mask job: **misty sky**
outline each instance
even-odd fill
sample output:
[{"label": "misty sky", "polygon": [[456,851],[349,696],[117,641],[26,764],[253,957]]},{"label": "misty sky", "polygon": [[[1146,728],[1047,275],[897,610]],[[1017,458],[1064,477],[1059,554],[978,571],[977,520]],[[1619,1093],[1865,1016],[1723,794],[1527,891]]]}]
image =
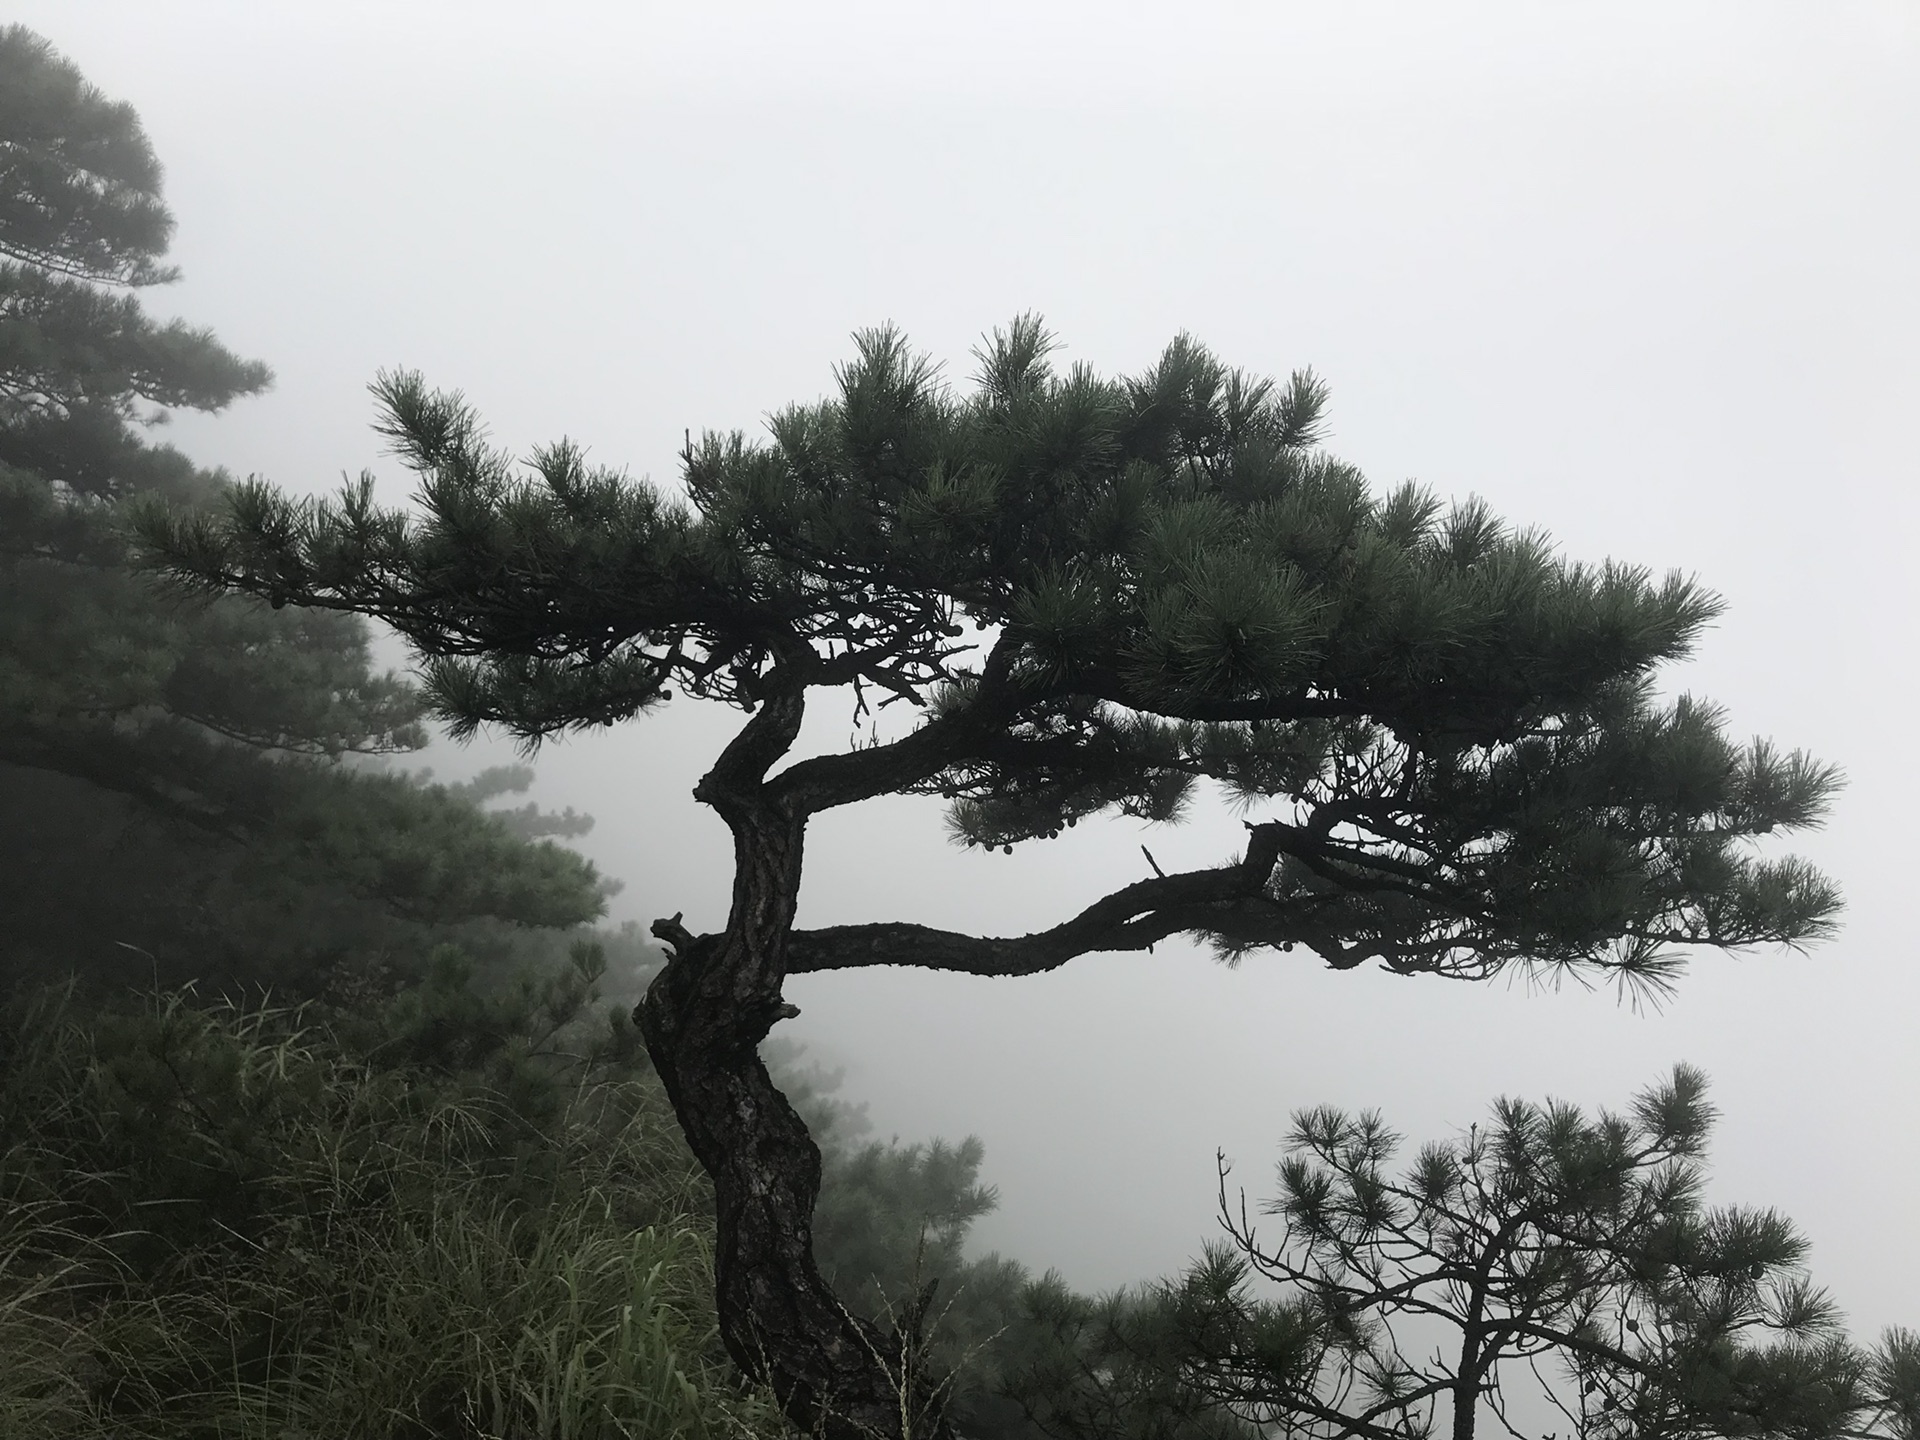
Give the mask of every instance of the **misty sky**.
[{"label": "misty sky", "polygon": [[[7,8],[141,113],[166,169],[185,283],[149,298],[276,367],[273,393],[171,428],[195,459],[310,491],[371,465],[399,501],[405,484],[369,431],[368,380],[398,364],[465,391],[512,448],[572,435],[601,459],[670,480],[684,429],[742,427],[827,389],[853,329],[892,319],[964,384],[979,334],[1026,308],[1045,314],[1073,362],[1136,371],[1184,328],[1249,370],[1313,366],[1332,384],[1332,448],[1385,486],[1410,477],[1552,533],[1569,556],[1690,570],[1731,602],[1697,659],[1665,680],[1725,704],[1733,725],[1841,764],[1850,778],[1827,830],[1794,845],[1838,877],[1850,902],[1841,939],[1811,954],[1702,955],[1674,1001],[1651,1015],[1596,994],[1328,972],[1302,951],[1223,970],[1183,944],[1004,982],[898,971],[794,980],[792,1034],[842,1065],[882,1135],[980,1134],[1003,1204],[979,1237],[1088,1288],[1170,1271],[1211,1234],[1215,1147],[1263,1194],[1290,1110],[1319,1102],[1378,1108],[1417,1141],[1468,1124],[1501,1092],[1619,1104],[1682,1058],[1707,1069],[1722,1107],[1715,1198],[1780,1207],[1812,1235],[1814,1267],[1863,1331],[1920,1320],[1920,1060],[1909,874],[1916,846],[1915,396],[1920,394],[1920,8],[1902,3],[1507,5],[294,5],[17,0]],[[828,815],[813,828],[802,924],[894,917],[1000,933],[1033,929],[1144,873],[1143,838],[1166,868],[1227,858],[1239,823],[1224,813],[1157,836],[1122,821],[1000,858],[948,847],[935,805],[896,801]],[[538,798],[598,817],[582,848],[625,885],[614,916],[720,927],[728,881],[726,831],[687,792],[736,717],[678,702],[656,718],[542,752]],[[427,757],[448,778],[508,753],[483,745]],[[831,715],[809,740],[844,744],[847,718]]]}]

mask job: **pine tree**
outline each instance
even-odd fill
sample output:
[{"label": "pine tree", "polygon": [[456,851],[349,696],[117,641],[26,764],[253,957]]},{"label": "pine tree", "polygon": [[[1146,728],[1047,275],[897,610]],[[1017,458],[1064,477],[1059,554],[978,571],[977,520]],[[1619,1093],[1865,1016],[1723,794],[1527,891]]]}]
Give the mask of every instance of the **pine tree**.
[{"label": "pine tree", "polygon": [[[423,698],[406,682],[373,669],[363,620],[234,598],[181,606],[129,566],[124,519],[130,503],[157,496],[189,510],[217,503],[229,484],[143,433],[176,408],[214,412],[269,385],[267,366],[235,356],[204,330],[148,316],[140,292],[177,278],[165,259],[174,224],[161,195],[161,170],[132,107],[107,99],[40,38],[16,25],[0,32],[0,836],[0,886],[10,963],[98,964],[106,953],[150,954],[205,973],[219,944],[258,951],[273,927],[311,940],[369,905],[434,922],[486,915],[542,924],[569,924],[596,914],[601,900],[590,868],[569,851],[525,843],[460,796],[340,764],[344,758],[407,751],[425,742]],[[255,926],[245,912],[274,912]]]},{"label": "pine tree", "polygon": [[1469,1440],[1485,1425],[1516,1434],[1528,1400],[1552,1412],[1554,1429],[1582,1440],[1707,1440],[1720,1436],[1909,1437],[1915,1397],[1913,1337],[1893,1330],[1870,1352],[1848,1338],[1832,1300],[1806,1274],[1807,1241],[1777,1212],[1705,1204],[1706,1151],[1714,1116],[1701,1073],[1682,1065],[1621,1114],[1501,1099],[1487,1123],[1398,1162],[1402,1141],[1375,1113],[1352,1115],[1324,1107],[1297,1114],[1279,1170],[1280,1194],[1260,1208],[1275,1219],[1267,1240],[1221,1167],[1221,1218],[1227,1237],[1185,1275],[1128,1313],[1115,1341],[1084,1353],[1076,1384],[1049,1390],[1026,1379],[1044,1413],[1071,1416],[1086,1373],[1102,1363],[1132,1365],[1191,1406],[1209,1401],[1257,1432],[1318,1440],[1420,1440],[1438,1433]]},{"label": "pine tree", "polygon": [[1488,1429],[1519,1436],[1541,1424],[1574,1440],[1716,1440],[1720,1437],[1911,1440],[1920,1386],[1915,1337],[1895,1328],[1869,1349],[1847,1336],[1834,1303],[1806,1274],[1807,1241],[1778,1213],[1704,1203],[1707,1145],[1714,1117],[1702,1075],[1684,1065],[1621,1114],[1502,1099],[1487,1122],[1402,1160],[1403,1141],[1374,1113],[1351,1115],[1325,1106],[1296,1114],[1279,1169],[1280,1194],[1253,1211],[1220,1170],[1221,1240],[1178,1279],[1088,1301],[1050,1279],[1031,1288],[1015,1326],[1005,1392],[1056,1440],[1119,1436],[1283,1436],[1298,1440],[1469,1440]]},{"label": "pine tree", "polygon": [[[1023,317],[984,346],[976,387],[956,394],[890,330],[864,334],[833,399],[776,414],[768,441],[708,433],[684,452],[684,495],[589,464],[567,441],[536,452],[525,469],[490,445],[469,406],[409,373],[380,378],[381,429],[419,480],[417,511],[383,510],[367,477],[324,504],[247,483],[216,513],[148,512],[142,525],[156,563],[203,590],[385,619],[419,652],[433,708],[459,732],[496,724],[527,741],[631,718],[681,692],[746,715],[694,792],[730,826],[737,864],[725,928],[697,935],[676,916],[653,927],[675,952],[636,1017],[719,1205],[718,1305],[731,1353],[774,1385],[794,1419],[836,1436],[933,1432],[932,1400],[899,1384],[913,1340],[857,1320],[822,1280],[809,1252],[819,1153],[755,1054],[771,1025],[795,1012],[780,993],[787,974],[894,964],[1008,978],[1192,934],[1228,957],[1304,946],[1332,965],[1477,980],[1514,968],[1667,985],[1685,948],[1807,943],[1826,933],[1839,904],[1830,883],[1801,861],[1755,854],[1758,836],[1817,823],[1836,777],[1804,754],[1732,742],[1712,705],[1656,696],[1656,669],[1687,654],[1719,602],[1686,578],[1560,560],[1542,535],[1511,530],[1475,501],[1449,507],[1412,485],[1378,496],[1355,469],[1318,449],[1326,390],[1310,373],[1280,385],[1232,370],[1184,337],[1134,378],[1052,369],[1043,327]],[[1245,850],[1232,864],[1136,879],[1053,926],[1024,936],[975,936],[893,919],[807,931],[794,928],[808,820],[829,809],[895,793],[944,797],[958,841],[1012,851],[1104,812],[1168,823],[1221,796],[1245,810]],[[789,759],[809,704],[836,690],[860,719],[898,703],[916,722],[838,753]]]}]

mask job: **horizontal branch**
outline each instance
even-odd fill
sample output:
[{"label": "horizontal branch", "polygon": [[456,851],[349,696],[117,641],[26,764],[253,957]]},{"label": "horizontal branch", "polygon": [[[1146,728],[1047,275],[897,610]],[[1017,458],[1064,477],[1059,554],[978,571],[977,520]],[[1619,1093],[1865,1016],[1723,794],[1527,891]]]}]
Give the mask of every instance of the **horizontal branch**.
[{"label": "horizontal branch", "polygon": [[794,931],[788,945],[788,973],[805,973],[883,965],[901,965],[987,976],[1029,975],[1051,970],[1084,953],[1141,950],[1174,934],[1212,928],[1210,921],[1225,920],[1236,907],[1260,899],[1282,852],[1288,827],[1272,822],[1251,827],[1247,852],[1240,864],[1158,876],[1131,884],[1099,900],[1059,926],[1018,937],[979,937],[900,921]]}]

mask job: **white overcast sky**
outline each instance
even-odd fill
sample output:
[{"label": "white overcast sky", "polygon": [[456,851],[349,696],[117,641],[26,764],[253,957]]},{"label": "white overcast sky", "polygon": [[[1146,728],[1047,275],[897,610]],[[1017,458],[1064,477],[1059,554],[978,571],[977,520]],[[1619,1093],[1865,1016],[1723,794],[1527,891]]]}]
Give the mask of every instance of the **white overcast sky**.
[{"label": "white overcast sky", "polygon": [[[1715,1196],[1782,1208],[1813,1236],[1815,1267],[1862,1329],[1920,1321],[1920,1077],[1910,876],[1915,852],[1915,399],[1920,390],[1920,6],[1887,4],[883,5],[122,4],[19,0],[7,7],[141,113],[167,170],[185,282],[154,299],[278,370],[272,394],[173,428],[195,458],[311,491],[370,464],[406,493],[367,429],[373,372],[405,364],[469,395],[513,448],[571,435],[603,459],[670,481],[683,429],[739,427],[824,390],[854,328],[893,319],[963,381],[979,333],[1027,308],[1046,315],[1074,360],[1131,371],[1183,328],[1258,372],[1312,365],[1332,383],[1333,447],[1384,485],[1410,477],[1551,531],[1569,555],[1691,570],[1731,602],[1698,659],[1667,679],[1726,704],[1734,726],[1841,763],[1851,780],[1827,830],[1798,844],[1841,881],[1851,904],[1841,939],[1810,955],[1704,956],[1664,1012],[1638,1014],[1611,996],[1329,973],[1301,953],[1222,970],[1182,946],[1003,983],[901,972],[796,980],[794,1035],[843,1064],[883,1135],[981,1134],[1003,1205],[981,1238],[1088,1287],[1168,1272],[1210,1235],[1215,1146],[1263,1193],[1289,1110],[1319,1101],[1379,1109],[1417,1140],[1466,1126],[1500,1092],[1617,1104],[1682,1058],[1708,1070],[1723,1108]],[[1004,932],[1029,929],[1142,872],[1144,838],[1164,863],[1225,858],[1235,843],[1230,819],[1149,837],[1124,823],[1007,861],[948,849],[935,808],[900,802],[827,817],[812,834],[804,923],[899,917]],[[732,717],[680,706],[608,736],[544,751],[539,796],[599,817],[583,848],[626,885],[615,915],[722,923],[727,837],[687,794]],[[441,751],[440,774],[466,773],[496,753]]]}]

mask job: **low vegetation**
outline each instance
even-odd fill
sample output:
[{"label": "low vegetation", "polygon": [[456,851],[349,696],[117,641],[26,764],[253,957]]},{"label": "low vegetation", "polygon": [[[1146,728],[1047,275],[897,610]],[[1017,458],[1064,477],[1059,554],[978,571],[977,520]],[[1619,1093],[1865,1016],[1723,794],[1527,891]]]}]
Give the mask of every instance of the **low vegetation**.
[{"label": "low vegetation", "polygon": [[102,1008],[83,1008],[67,990],[46,987],[13,999],[0,1045],[0,1354],[0,1434],[53,1437],[530,1437],[771,1434],[767,1402],[739,1385],[716,1344],[710,1274],[711,1219],[706,1187],[626,1030],[591,1033],[578,987],[596,960],[583,948],[572,973],[499,999],[476,994],[457,956],[444,951],[429,978],[369,1016],[153,993]]}]

